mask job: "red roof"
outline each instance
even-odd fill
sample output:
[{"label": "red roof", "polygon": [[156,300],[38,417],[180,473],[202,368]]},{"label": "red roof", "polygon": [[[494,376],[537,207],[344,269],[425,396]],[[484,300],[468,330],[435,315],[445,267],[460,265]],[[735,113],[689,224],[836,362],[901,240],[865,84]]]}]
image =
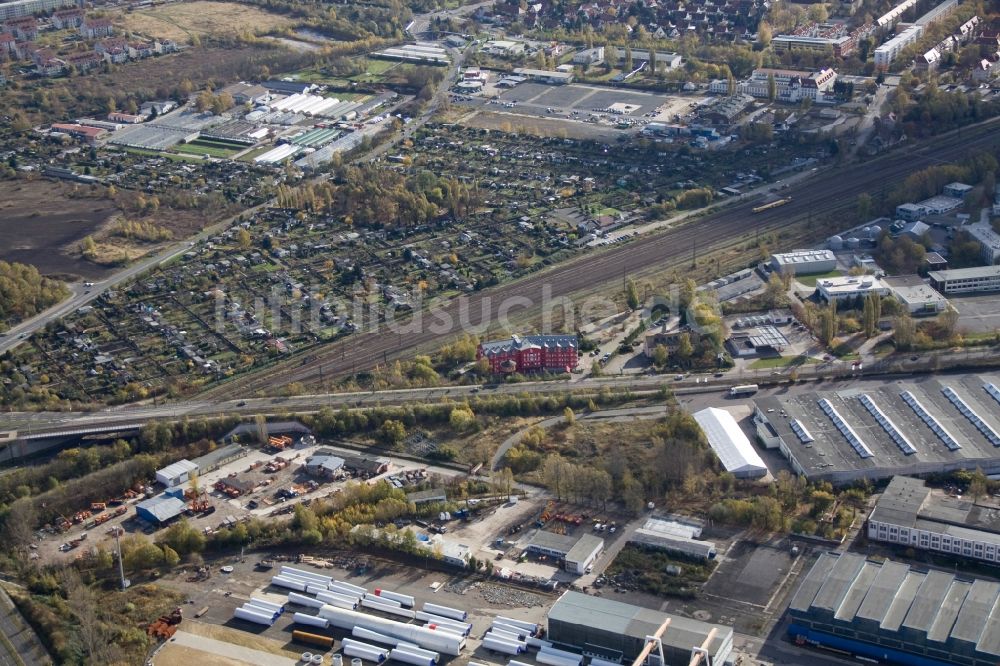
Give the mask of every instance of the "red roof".
[{"label": "red roof", "polygon": [[90,138],[96,138],[106,133],[104,129],[75,124],[69,124],[55,123],[51,125],[51,129],[78,135],[84,135]]},{"label": "red roof", "polygon": [[0,43],[10,43],[16,41],[14,36],[10,33],[0,33]]}]

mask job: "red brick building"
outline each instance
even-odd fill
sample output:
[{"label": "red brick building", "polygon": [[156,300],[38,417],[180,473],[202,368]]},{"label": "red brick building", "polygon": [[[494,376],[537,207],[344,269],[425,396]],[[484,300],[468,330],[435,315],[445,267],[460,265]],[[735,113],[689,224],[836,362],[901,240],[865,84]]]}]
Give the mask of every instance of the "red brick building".
[{"label": "red brick building", "polygon": [[508,374],[512,372],[523,373],[546,370],[566,373],[576,366],[578,359],[578,341],[576,335],[552,335],[520,336],[514,335],[508,340],[500,340],[481,343],[477,350],[477,359],[487,358],[493,372]]}]

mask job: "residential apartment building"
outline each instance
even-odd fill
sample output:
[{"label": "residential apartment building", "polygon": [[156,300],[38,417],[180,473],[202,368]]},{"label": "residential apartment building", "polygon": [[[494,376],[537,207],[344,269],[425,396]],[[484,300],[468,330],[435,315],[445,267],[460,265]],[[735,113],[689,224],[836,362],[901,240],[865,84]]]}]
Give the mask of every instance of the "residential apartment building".
[{"label": "residential apartment building", "polygon": [[577,365],[578,358],[578,341],[576,335],[553,335],[519,336],[515,335],[508,339],[481,343],[477,350],[477,359],[488,359],[492,372],[500,374],[520,373],[546,370],[560,372],[567,372]]},{"label": "residential apartment building", "polygon": [[34,14],[60,9],[66,7],[72,7],[78,5],[77,0],[16,0],[0,4],[0,21],[5,21],[16,18],[30,16]]},{"label": "residential apartment building", "polygon": [[111,36],[113,33],[113,25],[110,19],[104,18],[93,18],[91,19],[86,19],[79,29],[81,36],[87,39],[97,39]]},{"label": "residential apartment building", "polygon": [[1000,520],[994,519],[992,509],[979,506],[969,500],[948,496],[943,491],[930,489],[923,480],[902,476],[895,476],[879,499],[867,522],[867,533],[869,539],[908,546],[917,549],[938,551],[991,562],[1000,562]]},{"label": "residential apartment building", "polygon": [[779,35],[772,38],[771,45],[776,54],[792,50],[802,50],[826,53],[829,49],[838,57],[843,57],[851,54],[856,49],[856,39],[849,35],[845,35],[834,37],[818,37],[802,35]]},{"label": "residential apartment building", "polygon": [[85,13],[83,9],[77,8],[73,8],[54,12],[51,19],[53,26],[57,29],[63,29],[78,28],[83,25],[85,18]]},{"label": "residential apartment building", "polygon": [[1000,265],[988,266],[928,272],[928,276],[933,287],[946,296],[965,293],[976,293],[1000,291]]},{"label": "residential apartment building", "polygon": [[876,68],[883,69],[887,69],[903,49],[917,41],[923,33],[923,27],[919,25],[911,25],[883,44],[875,49],[874,54],[874,61]]},{"label": "residential apartment building", "polygon": [[18,18],[5,21],[4,24],[6,31],[12,33],[19,41],[31,41],[36,39],[38,35],[38,27],[36,19],[30,16]]}]

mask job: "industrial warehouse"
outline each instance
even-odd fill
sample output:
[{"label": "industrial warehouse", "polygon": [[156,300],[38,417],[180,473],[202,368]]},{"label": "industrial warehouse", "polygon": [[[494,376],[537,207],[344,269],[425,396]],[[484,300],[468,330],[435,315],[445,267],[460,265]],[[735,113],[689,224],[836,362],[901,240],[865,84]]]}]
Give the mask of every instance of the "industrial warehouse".
[{"label": "industrial warehouse", "polygon": [[789,634],[798,644],[807,643],[847,652],[871,661],[928,666],[994,666],[1000,662],[1000,582],[961,577],[936,570],[918,571],[905,564],[888,560],[879,562],[867,560],[863,555],[848,553],[823,553],[802,581],[789,606]]},{"label": "industrial warehouse", "polygon": [[753,419],[759,441],[767,448],[778,449],[789,461],[794,471],[808,479],[844,483],[862,479],[875,480],[900,475],[918,475],[980,468],[989,475],[1000,471],[1000,379],[994,376],[963,375],[922,381],[918,384],[895,384],[879,388],[803,394],[784,397],[769,397],[755,400]]},{"label": "industrial warehouse", "polygon": [[665,666],[688,665],[695,653],[702,652],[707,659],[702,663],[723,665],[733,650],[733,628],[671,615],[611,600],[568,591],[553,605],[548,615],[548,640],[559,646],[572,647],[600,660],[618,663],[631,663],[642,653],[649,637],[659,633]]}]

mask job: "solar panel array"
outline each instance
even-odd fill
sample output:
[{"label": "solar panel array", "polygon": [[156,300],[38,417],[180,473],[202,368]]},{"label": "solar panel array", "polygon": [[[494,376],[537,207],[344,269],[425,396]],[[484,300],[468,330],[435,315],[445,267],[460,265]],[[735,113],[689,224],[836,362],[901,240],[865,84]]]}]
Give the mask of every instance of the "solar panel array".
[{"label": "solar panel array", "polygon": [[791,419],[789,423],[792,430],[802,443],[809,443],[814,441],[814,437],[810,433],[798,419]]},{"label": "solar panel array", "polygon": [[1000,389],[995,384],[991,383],[987,383],[983,385],[985,389],[999,404],[1000,402]]},{"label": "solar panel array", "polygon": [[981,433],[989,442],[995,446],[1000,446],[1000,436],[974,411],[968,406],[965,402],[951,387],[945,386],[941,390],[949,400]]},{"label": "solar panel array", "polygon": [[940,424],[934,416],[929,413],[910,391],[904,391],[899,394],[904,401],[916,414],[941,440],[949,450],[954,451],[962,448],[952,435]]},{"label": "solar panel array", "polygon": [[875,456],[871,451],[840,415],[828,399],[823,398],[817,401],[820,407],[851,445],[861,458],[869,458]]},{"label": "solar panel array", "polygon": [[885,415],[868,394],[861,394],[858,398],[867,410],[885,431],[893,440],[904,454],[909,455],[917,452],[917,450],[892,421]]}]

